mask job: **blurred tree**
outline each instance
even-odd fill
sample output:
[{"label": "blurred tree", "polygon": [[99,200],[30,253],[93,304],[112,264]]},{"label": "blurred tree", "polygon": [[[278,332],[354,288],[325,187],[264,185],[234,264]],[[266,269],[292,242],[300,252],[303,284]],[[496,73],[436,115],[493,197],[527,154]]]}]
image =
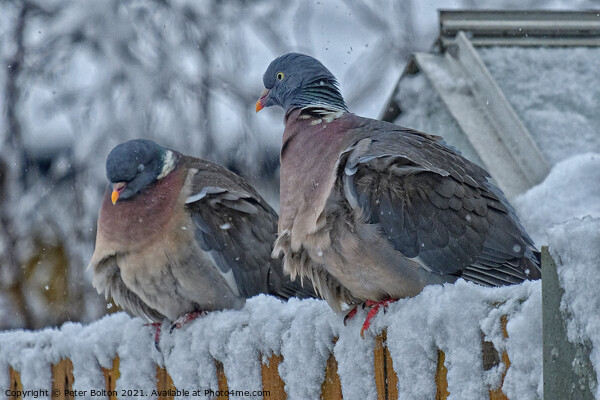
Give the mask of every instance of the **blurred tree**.
[{"label": "blurred tree", "polygon": [[3,260],[1,274],[1,290],[8,295],[8,300],[13,307],[13,311],[24,326],[31,326],[33,322],[31,315],[28,311],[23,285],[24,279],[19,245],[20,239],[18,221],[12,217],[16,202],[25,188],[25,172],[26,158],[21,126],[16,109],[21,97],[21,89],[17,83],[24,59],[25,52],[24,45],[24,32],[27,20],[33,8],[25,2],[18,8],[11,10],[15,13],[14,24],[11,37],[13,44],[12,54],[8,56],[4,64],[6,68],[4,83],[6,132],[2,142],[2,151],[0,155],[0,233],[2,240],[2,250]]}]

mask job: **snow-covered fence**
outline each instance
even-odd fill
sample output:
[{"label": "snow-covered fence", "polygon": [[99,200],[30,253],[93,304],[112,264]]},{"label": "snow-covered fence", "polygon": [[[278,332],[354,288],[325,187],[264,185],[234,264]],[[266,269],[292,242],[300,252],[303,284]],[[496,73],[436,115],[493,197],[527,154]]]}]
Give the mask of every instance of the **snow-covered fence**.
[{"label": "snow-covered fence", "polygon": [[[366,313],[363,309],[345,326],[322,300],[292,300],[286,303],[265,295],[250,299],[242,310],[214,312],[172,332],[164,324],[157,351],[154,342],[154,330],[140,320],[119,312],[90,324],[68,323],[58,329],[0,332],[0,393],[9,398],[144,398],[149,399],[218,397],[222,398],[313,399],[462,399],[600,399],[597,377],[599,358],[600,298],[597,294],[600,261],[600,219],[588,217],[552,227],[548,232],[557,266],[556,270],[547,250],[543,252],[544,303],[542,299],[542,281],[532,281],[510,287],[488,288],[460,281],[454,284],[427,287],[418,297],[400,300],[376,316],[364,339],[358,334]],[[558,320],[544,319],[545,324],[561,325],[555,330],[545,329],[542,341],[542,310]],[[570,351],[568,342],[585,351]],[[542,348],[550,357],[542,362]],[[548,296],[558,297],[548,302]],[[553,363],[553,368],[541,368]]]},{"label": "snow-covered fence", "polygon": [[[87,397],[115,399],[129,397],[144,397],[148,396],[159,399],[172,399],[176,396],[207,397],[213,396],[219,399],[229,398],[230,393],[222,363],[214,359],[218,390],[205,389],[186,394],[189,390],[177,388],[166,369],[156,365],[156,387],[151,389],[123,389],[117,392],[116,383],[120,375],[119,367],[120,359],[117,355],[113,360],[110,368],[100,368],[104,377],[104,387],[80,391],[74,389],[73,362],[69,359],[63,359],[51,366],[52,383],[50,388],[27,389],[23,387],[20,374],[12,366],[8,368],[9,388],[3,392],[9,399],[19,399],[50,395],[53,400],[68,399],[76,397]],[[393,362],[386,344],[388,334],[384,331],[375,338],[374,357],[374,380],[377,392],[377,399],[398,399],[398,379],[393,366]],[[283,360],[282,355],[271,355],[261,365],[262,387],[262,398],[286,399],[285,384],[278,373],[278,366]],[[324,377],[321,387],[320,399],[342,399],[342,390],[339,376],[337,372],[337,361],[331,353],[326,364]],[[447,377],[448,370],[444,363],[445,353],[439,349],[435,376],[436,392],[435,400],[447,399],[449,395]],[[484,369],[489,369],[498,365],[498,355],[491,342],[483,342],[482,350]],[[489,400],[502,400],[507,398],[500,387],[489,391]],[[510,364],[507,353],[502,352],[502,361],[507,368]],[[501,318],[503,334],[507,338],[506,327],[507,319]],[[505,368],[502,377],[502,383],[507,372]]]},{"label": "snow-covered fence", "polygon": [[6,397],[31,398],[33,391],[45,398],[106,398],[110,397],[171,398],[209,398],[228,393],[230,398],[313,399],[394,399],[402,398],[459,399],[537,399],[542,397],[541,285],[539,281],[510,287],[486,288],[460,281],[451,285],[427,287],[418,297],[398,301],[377,316],[363,339],[358,334],[367,311],[361,310],[347,325],[321,300],[293,300],[286,303],[265,295],[250,299],[242,310],[212,313],[172,332],[163,324],[158,351],[154,344],[154,329],[123,313],[113,314],[91,324],[66,323],[60,329],[0,332],[0,372],[0,388]]},{"label": "snow-covered fence", "polygon": [[[597,243],[600,221],[588,218],[555,228],[550,233],[556,244],[560,280],[565,290],[559,289],[555,265],[546,248],[543,252],[544,301],[542,306],[542,282],[536,281],[508,287],[486,288],[460,281],[455,284],[427,287],[418,297],[399,300],[377,316],[363,339],[358,334],[366,313],[363,309],[345,326],[322,300],[296,300],[285,303],[265,295],[250,299],[242,310],[214,312],[170,333],[168,324],[163,325],[158,350],[154,342],[154,328],[123,313],[113,314],[91,324],[66,323],[60,329],[0,332],[0,391],[6,398],[130,398],[167,399],[176,398],[371,399],[542,399],[544,385],[548,387],[547,398],[599,398],[595,370],[597,363],[597,318],[589,311],[598,309],[598,298],[588,295],[597,288],[593,271],[600,254],[582,257],[580,249]],[[561,297],[568,317],[566,321],[546,319],[547,314],[563,319]],[[570,373],[575,374],[561,386],[550,386]],[[579,240],[555,240],[566,232]],[[542,362],[542,348],[552,356]],[[542,308],[546,326],[542,341]],[[546,329],[549,323],[558,326],[557,330]],[[573,344],[582,351],[567,350]],[[577,333],[586,328],[592,333]],[[573,379],[581,384],[572,387]],[[587,397],[570,395],[585,393]]]}]

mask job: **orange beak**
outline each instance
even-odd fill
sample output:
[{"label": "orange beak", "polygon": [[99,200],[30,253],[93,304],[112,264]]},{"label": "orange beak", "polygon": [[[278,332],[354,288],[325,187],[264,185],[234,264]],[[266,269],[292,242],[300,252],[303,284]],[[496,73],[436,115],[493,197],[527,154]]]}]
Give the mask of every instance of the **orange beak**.
[{"label": "orange beak", "polygon": [[257,101],[255,106],[256,112],[258,112],[264,108],[264,104],[265,100],[269,93],[269,89],[265,89],[262,93],[261,96],[258,101]]},{"label": "orange beak", "polygon": [[111,200],[113,204],[114,205],[115,205],[119,197],[121,192],[125,189],[127,183],[123,182],[118,182],[114,184],[113,185],[113,190],[111,194]]}]

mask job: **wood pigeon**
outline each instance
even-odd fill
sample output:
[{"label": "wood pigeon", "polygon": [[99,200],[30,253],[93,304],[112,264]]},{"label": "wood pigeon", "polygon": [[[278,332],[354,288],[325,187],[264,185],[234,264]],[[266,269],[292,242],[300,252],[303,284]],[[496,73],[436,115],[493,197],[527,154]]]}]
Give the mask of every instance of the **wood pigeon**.
[{"label": "wood pigeon", "polygon": [[439,137],[389,123],[358,116],[349,112],[333,74],[314,58],[304,54],[290,53],[274,59],[263,76],[265,89],[256,105],[256,111],[276,104],[285,110],[281,158],[280,189],[280,214],[274,255],[284,254],[284,270],[294,278],[298,275],[310,278],[316,290],[334,310],[341,311],[343,305],[367,304],[376,308],[392,300],[417,295],[426,285],[452,282],[459,278],[487,286],[512,284],[541,277],[539,254],[501,191],[488,180],[489,175],[484,169],[464,158]]},{"label": "wood pigeon", "polygon": [[311,286],[303,287],[283,275],[281,260],[271,259],[272,244],[276,236],[277,214],[253,188],[240,177],[217,164],[183,155],[149,140],[139,139],[123,143],[115,147],[107,157],[106,170],[109,183],[99,215],[95,250],[88,267],[93,270],[93,286],[127,311],[149,321],[161,322],[164,318],[174,321],[188,313],[241,308],[246,299],[260,293],[270,294],[286,299],[292,296],[315,297]]}]

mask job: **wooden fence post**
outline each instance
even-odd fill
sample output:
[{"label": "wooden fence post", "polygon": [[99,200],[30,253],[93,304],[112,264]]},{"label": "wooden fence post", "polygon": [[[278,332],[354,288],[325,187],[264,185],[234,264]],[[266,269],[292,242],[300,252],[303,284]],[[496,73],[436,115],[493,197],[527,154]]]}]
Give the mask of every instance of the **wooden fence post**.
[{"label": "wooden fence post", "polygon": [[57,363],[51,366],[53,379],[52,386],[52,400],[66,400],[73,399],[73,395],[69,394],[73,390],[72,386],[74,381],[73,372],[73,365],[71,360],[67,359],[63,359]]},{"label": "wooden fence post", "polygon": [[[509,400],[502,390],[502,389],[506,375],[510,366],[510,360],[506,351],[502,351],[501,359],[505,366],[505,368],[501,378],[500,386],[496,389],[489,389],[489,396],[490,400]],[[507,326],[508,320],[506,315],[501,315],[501,325],[503,337],[506,339],[508,336]]]},{"label": "wooden fence post", "polygon": [[378,400],[398,400],[398,388],[397,390],[398,380],[397,375],[393,368],[393,362],[387,346],[387,331],[383,330],[381,334],[376,337],[375,342],[374,354],[375,380],[377,391],[377,396]]},{"label": "wooden fence post", "polygon": [[[168,394],[176,390],[175,386],[172,379],[165,369],[158,366],[156,368],[156,387],[160,394],[158,397],[158,400],[173,400],[174,396]],[[163,394],[164,391],[167,391],[167,394]]]},{"label": "wooden fence post", "polygon": [[327,362],[325,371],[325,375],[324,380],[321,387],[321,394],[320,399],[325,400],[342,399],[342,395],[341,382],[339,376],[337,372],[338,368],[337,362],[333,354],[331,354]]},{"label": "wooden fence post", "polygon": [[[215,360],[216,371],[217,371],[218,390],[220,393],[216,399],[227,400],[229,399],[228,390],[228,385],[226,376],[224,373],[224,368],[222,362]],[[224,395],[220,394],[225,393]]]},{"label": "wooden fence post", "polygon": [[[11,393],[20,393],[23,391],[23,387],[21,381],[20,374],[11,367],[9,365],[9,382]],[[9,396],[10,399],[22,399],[22,396],[11,396],[13,395]]]},{"label": "wooden fence post", "polygon": [[436,400],[446,400],[449,395],[448,388],[447,376],[448,370],[445,364],[445,353],[441,350],[438,349],[438,356],[436,372],[435,378],[436,386]]},{"label": "wooden fence post", "polygon": [[105,386],[107,393],[111,393],[108,397],[109,400],[117,400],[118,396],[116,396],[116,384],[118,377],[119,379],[120,373],[119,369],[120,361],[118,354],[113,360],[112,369],[101,368],[104,375],[105,381]]},{"label": "wooden fence post", "polygon": [[272,354],[267,360],[267,364],[263,363],[261,367],[262,377],[263,391],[269,392],[269,396],[263,396],[264,399],[278,399],[285,400],[287,399],[287,395],[285,391],[285,384],[278,372],[278,366],[283,360],[283,356]]}]

